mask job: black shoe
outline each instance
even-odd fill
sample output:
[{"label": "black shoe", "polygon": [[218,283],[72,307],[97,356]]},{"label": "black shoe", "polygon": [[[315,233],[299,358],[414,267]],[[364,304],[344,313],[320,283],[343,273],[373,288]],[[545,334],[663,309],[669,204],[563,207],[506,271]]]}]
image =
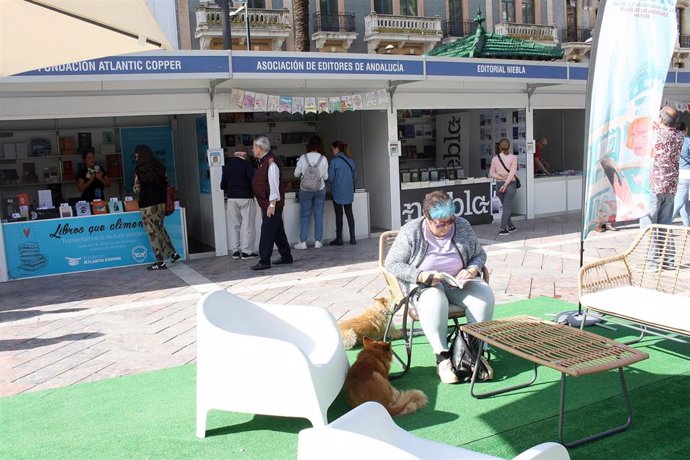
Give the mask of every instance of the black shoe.
[{"label": "black shoe", "polygon": [[177,253],[175,253],[171,258],[171,262],[174,263],[176,263],[179,259],[180,261],[181,256]]},{"label": "black shoe", "polygon": [[513,226],[515,225],[512,225],[508,226],[507,230],[511,233],[517,231],[517,227]]},{"label": "black shoe", "polygon": [[241,259],[250,259],[257,258],[258,256],[258,254],[253,252],[249,254],[242,252],[241,255]]},{"label": "black shoe", "polygon": [[235,260],[239,260],[241,256],[239,251],[235,251],[232,255],[232,258]]},{"label": "black shoe", "polygon": [[158,270],[167,269],[167,267],[165,263],[164,262],[162,263],[155,263],[147,267],[147,270]]},{"label": "black shoe", "polygon": [[251,266],[251,269],[254,270],[263,270],[272,268],[270,263],[264,263],[260,261],[260,262],[255,265]]},{"label": "black shoe", "polygon": [[499,236],[504,236],[509,235],[509,231],[506,229],[501,228],[498,233]]},{"label": "black shoe", "polygon": [[342,239],[336,239],[330,242],[331,247],[332,246],[342,246],[343,244],[343,243]]},{"label": "black shoe", "polygon": [[282,258],[281,256],[281,258],[274,261],[272,263],[275,265],[291,264],[293,263],[293,259],[292,258],[288,259]]},{"label": "black shoe", "polygon": [[352,245],[356,245],[357,243],[355,238],[353,237],[354,238],[350,238],[349,244]]}]

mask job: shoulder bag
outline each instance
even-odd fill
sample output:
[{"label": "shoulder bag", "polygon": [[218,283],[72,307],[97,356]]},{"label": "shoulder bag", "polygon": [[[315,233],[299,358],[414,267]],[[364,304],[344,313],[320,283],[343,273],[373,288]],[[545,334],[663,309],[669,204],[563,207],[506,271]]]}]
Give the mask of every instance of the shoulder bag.
[{"label": "shoulder bag", "polygon": [[[501,154],[499,153],[497,156],[504,169],[509,173],[510,173],[510,170],[506,166],[501,158]],[[521,185],[520,181],[516,174],[515,178],[516,188],[517,189],[518,189],[522,186]]]},{"label": "shoulder bag", "polygon": [[175,208],[174,203],[175,189],[167,183],[166,188],[166,199],[165,216],[169,216],[174,212]]}]

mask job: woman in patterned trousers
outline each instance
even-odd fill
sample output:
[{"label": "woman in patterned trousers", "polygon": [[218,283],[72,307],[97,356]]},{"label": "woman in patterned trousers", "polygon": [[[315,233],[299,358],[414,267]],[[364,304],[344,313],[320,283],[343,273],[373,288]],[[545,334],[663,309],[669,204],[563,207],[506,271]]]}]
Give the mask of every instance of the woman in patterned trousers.
[{"label": "woman in patterned trousers", "polygon": [[142,221],[156,258],[156,262],[146,268],[150,270],[167,269],[165,258],[169,256],[173,263],[180,259],[180,255],[175,251],[168,234],[163,224],[165,211],[167,180],[165,167],[155,156],[151,148],[146,145],[137,145],[135,149],[136,166],[135,171],[135,192],[138,192],[138,199]]}]

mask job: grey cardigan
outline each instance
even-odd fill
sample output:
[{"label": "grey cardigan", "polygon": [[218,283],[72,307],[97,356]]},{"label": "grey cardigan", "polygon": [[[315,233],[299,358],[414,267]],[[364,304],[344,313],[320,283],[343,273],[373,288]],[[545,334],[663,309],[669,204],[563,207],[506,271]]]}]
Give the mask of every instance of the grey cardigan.
[{"label": "grey cardigan", "polygon": [[[400,281],[402,288],[406,293],[414,286],[421,271],[418,267],[424,259],[428,246],[423,233],[423,226],[426,219],[422,217],[411,221],[402,226],[394,242],[387,255],[384,265],[385,269],[393,275]],[[487,256],[485,251],[478,241],[475,233],[467,220],[460,217],[455,217],[455,231],[452,240],[458,251],[465,269],[474,267],[480,274],[486,262]]]}]

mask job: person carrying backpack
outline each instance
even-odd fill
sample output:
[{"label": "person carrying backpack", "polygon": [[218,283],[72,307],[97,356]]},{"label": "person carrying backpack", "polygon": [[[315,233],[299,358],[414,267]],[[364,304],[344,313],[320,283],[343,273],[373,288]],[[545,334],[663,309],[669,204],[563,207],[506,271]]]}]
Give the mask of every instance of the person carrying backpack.
[{"label": "person carrying backpack", "polygon": [[314,248],[324,247],[321,241],[323,237],[323,219],[326,190],[325,181],[328,177],[328,162],[323,154],[324,150],[322,140],[317,136],[313,136],[307,146],[307,152],[299,157],[294,173],[295,178],[301,178],[299,195],[300,207],[300,241],[293,248],[302,250],[307,249],[307,240],[309,233],[309,225],[311,214],[314,214],[314,233],[315,239]]}]

